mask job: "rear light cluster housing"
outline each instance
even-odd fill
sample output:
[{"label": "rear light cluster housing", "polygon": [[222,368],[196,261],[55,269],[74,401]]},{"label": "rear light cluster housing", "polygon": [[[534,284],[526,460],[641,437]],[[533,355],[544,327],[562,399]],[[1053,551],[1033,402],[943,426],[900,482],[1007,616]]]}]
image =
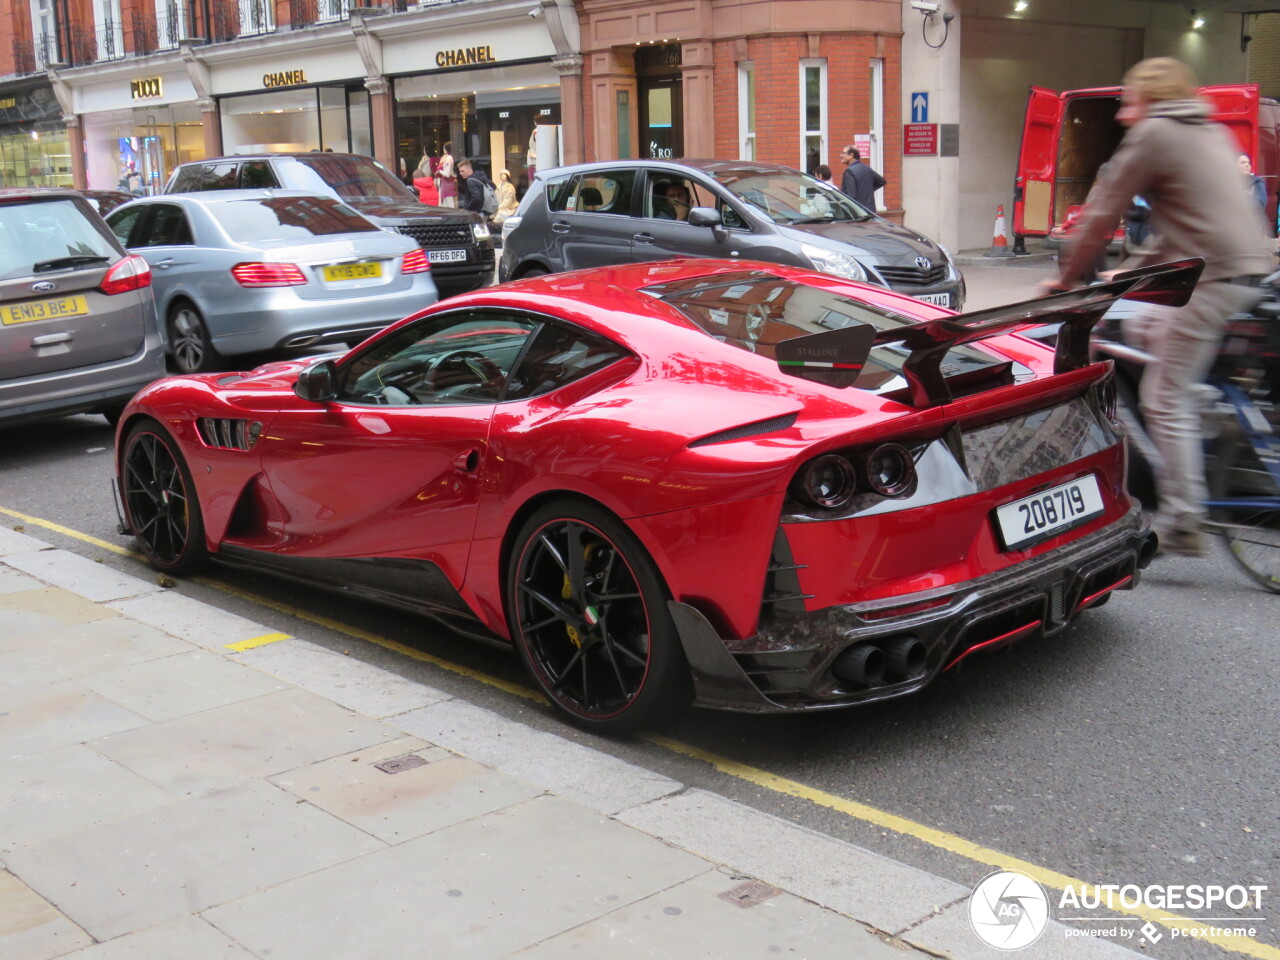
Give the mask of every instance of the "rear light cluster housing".
[{"label": "rear light cluster housing", "polygon": [[401,273],[405,275],[418,274],[430,271],[430,262],[425,250],[421,248],[416,248],[403,256],[401,267]]},{"label": "rear light cluster housing", "polygon": [[291,263],[272,263],[246,262],[232,266],[231,273],[233,277],[241,286],[249,288],[279,287],[286,286],[305,285],[308,280],[298,265]]},{"label": "rear light cluster housing", "polygon": [[885,443],[852,454],[830,453],[814,458],[803,465],[791,483],[791,495],[808,506],[826,510],[836,510],[848,506],[859,493],[869,493],[888,498],[908,497],[915,490],[917,477],[914,459],[910,450],[898,443]]},{"label": "rear light cluster housing", "polygon": [[118,261],[108,269],[99,286],[102,293],[109,295],[114,295],[151,286],[152,280],[151,268],[145,259],[138,255],[129,255]]}]

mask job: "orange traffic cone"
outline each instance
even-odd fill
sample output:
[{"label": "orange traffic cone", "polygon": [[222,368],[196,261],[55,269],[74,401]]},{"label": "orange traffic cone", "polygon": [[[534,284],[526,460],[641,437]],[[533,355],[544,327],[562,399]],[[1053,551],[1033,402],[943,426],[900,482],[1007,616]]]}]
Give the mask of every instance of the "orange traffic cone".
[{"label": "orange traffic cone", "polygon": [[990,257],[1010,257],[1014,255],[1009,249],[1006,234],[1006,228],[1004,211],[1002,203],[997,208],[993,233],[993,239],[991,248],[985,256]]}]

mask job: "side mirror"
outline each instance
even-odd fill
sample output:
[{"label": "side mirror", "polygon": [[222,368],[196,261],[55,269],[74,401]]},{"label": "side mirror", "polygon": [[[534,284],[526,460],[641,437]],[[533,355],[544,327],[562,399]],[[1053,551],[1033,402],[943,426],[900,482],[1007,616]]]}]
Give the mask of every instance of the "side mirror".
[{"label": "side mirror", "polygon": [[294,391],[297,396],[310,402],[320,403],[336,399],[336,366],[332,360],[325,360],[316,363],[300,374],[295,384]]},{"label": "side mirror", "polygon": [[693,226],[710,227],[716,240],[721,243],[727,237],[727,232],[724,227],[721,215],[717,209],[709,207],[692,207],[689,212],[687,222]]}]

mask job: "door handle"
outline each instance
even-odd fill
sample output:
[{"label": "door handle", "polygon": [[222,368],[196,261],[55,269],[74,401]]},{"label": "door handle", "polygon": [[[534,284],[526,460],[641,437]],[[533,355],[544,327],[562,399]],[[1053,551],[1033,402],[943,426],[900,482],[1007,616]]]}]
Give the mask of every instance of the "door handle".
[{"label": "door handle", "polygon": [[560,234],[564,234],[569,232],[571,228],[567,222],[561,221],[554,221],[551,225],[552,231]]},{"label": "door handle", "polygon": [[654,242],[655,238],[653,235],[646,232],[642,232],[633,235],[633,239],[638,243],[645,244],[650,244]]},{"label": "door handle", "polygon": [[159,267],[167,268],[177,263],[177,261],[173,258],[167,258],[157,261],[152,265]]},{"label": "door handle", "polygon": [[479,464],[480,456],[479,450],[475,448],[471,448],[458,454],[453,461],[453,466],[456,471],[462,473],[474,473]]},{"label": "door handle", "polygon": [[39,347],[52,345],[60,343],[70,343],[73,339],[72,333],[62,332],[55,334],[50,334],[32,338],[31,343],[31,347]]}]

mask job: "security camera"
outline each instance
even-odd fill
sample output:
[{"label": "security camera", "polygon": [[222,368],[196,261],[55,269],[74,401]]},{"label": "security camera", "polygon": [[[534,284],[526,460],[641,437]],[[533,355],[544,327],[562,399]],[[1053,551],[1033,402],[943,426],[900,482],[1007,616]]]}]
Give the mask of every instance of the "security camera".
[{"label": "security camera", "polygon": [[527,15],[531,18],[535,19],[541,17],[543,13],[541,7],[536,7],[529,10]]},{"label": "security camera", "polygon": [[938,12],[940,8],[940,3],[934,2],[926,2],[926,0],[911,0],[911,4],[912,8],[927,15],[930,15]]}]

